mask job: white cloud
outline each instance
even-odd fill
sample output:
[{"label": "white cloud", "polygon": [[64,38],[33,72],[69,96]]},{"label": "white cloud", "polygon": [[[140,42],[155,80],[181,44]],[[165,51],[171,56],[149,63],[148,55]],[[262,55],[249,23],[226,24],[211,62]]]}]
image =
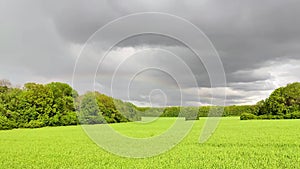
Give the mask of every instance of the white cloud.
[{"label": "white cloud", "polygon": [[300,75],[299,77],[300,69],[300,60],[291,59],[289,60],[285,60],[275,61],[271,62],[267,65],[266,66],[259,69],[258,70],[262,72],[266,72],[270,73],[272,77],[270,79],[275,86],[276,88],[282,86],[287,85],[285,84],[296,82],[300,82]]}]

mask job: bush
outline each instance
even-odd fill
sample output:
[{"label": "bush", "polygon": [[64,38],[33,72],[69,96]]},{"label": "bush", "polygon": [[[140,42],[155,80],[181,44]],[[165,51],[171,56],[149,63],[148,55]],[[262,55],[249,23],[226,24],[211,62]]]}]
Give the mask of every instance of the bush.
[{"label": "bush", "polygon": [[101,116],[86,116],[84,120],[86,121],[79,121],[83,124],[101,124],[106,123],[105,119]]},{"label": "bush", "polygon": [[291,116],[292,118],[291,114],[293,113],[289,113],[285,115],[284,114],[284,119],[292,119]]},{"label": "bush", "polygon": [[14,128],[16,128],[16,126],[17,126],[15,122],[10,120],[5,116],[0,116],[0,130],[6,130]]},{"label": "bush", "polygon": [[38,128],[46,126],[45,125],[42,121],[38,120],[31,120],[31,121],[23,126],[26,128]]},{"label": "bush", "polygon": [[199,117],[185,117],[185,119],[186,121],[191,120],[199,120]]},{"label": "bush", "polygon": [[65,115],[61,116],[60,120],[62,125],[66,126],[67,125],[74,125],[78,124],[78,121],[77,116],[75,112],[69,112]]},{"label": "bush", "polygon": [[300,111],[296,111],[292,113],[291,114],[291,119],[300,119]]},{"label": "bush", "polygon": [[161,115],[161,117],[178,117],[180,113],[180,107],[167,107],[167,109],[166,107]]},{"label": "bush", "polygon": [[268,114],[258,116],[251,114],[247,113],[243,113],[241,117],[239,118],[242,120],[250,120],[255,119],[268,120],[285,119],[298,119],[296,118],[300,119],[300,112],[299,114],[297,113],[292,113],[284,115],[266,115]]},{"label": "bush", "polygon": [[242,113],[240,117],[240,120],[248,120],[257,119],[257,116],[253,114],[249,113]]}]

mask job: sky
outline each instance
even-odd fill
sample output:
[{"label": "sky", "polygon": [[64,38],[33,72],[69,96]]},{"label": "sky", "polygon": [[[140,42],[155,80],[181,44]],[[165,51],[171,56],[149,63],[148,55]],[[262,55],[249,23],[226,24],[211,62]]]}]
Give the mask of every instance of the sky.
[{"label": "sky", "polygon": [[[94,90],[142,106],[157,106],[186,105],[199,106],[212,104],[212,98],[229,105],[253,104],[267,97],[276,88],[293,82],[300,81],[300,19],[300,0],[247,0],[243,1],[231,0],[224,1],[216,0],[192,0],[186,1],[164,0],[159,1],[117,0],[64,0],[58,1],[46,0],[42,1],[36,0],[0,0],[0,79],[7,79],[16,85],[22,85],[27,82],[46,83],[56,81],[68,83],[81,93]],[[180,39],[169,36],[180,32]],[[217,72],[224,72],[225,81],[221,81],[223,75]],[[132,33],[125,38],[119,38],[127,33]],[[224,90],[226,94],[226,101],[222,96]],[[212,80],[214,74],[217,74],[216,81]],[[153,30],[157,33],[146,33]],[[136,33],[145,31],[142,35]],[[215,66],[209,68],[210,63]],[[225,83],[217,83],[218,80]],[[217,64],[218,60],[222,65]]]}]

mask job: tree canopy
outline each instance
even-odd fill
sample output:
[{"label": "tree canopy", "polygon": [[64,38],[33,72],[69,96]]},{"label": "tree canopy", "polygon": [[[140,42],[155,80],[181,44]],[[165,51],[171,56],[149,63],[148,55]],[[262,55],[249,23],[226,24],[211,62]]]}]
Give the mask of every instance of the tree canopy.
[{"label": "tree canopy", "polygon": [[5,129],[23,127],[30,128],[48,126],[73,125],[78,123],[75,111],[75,105],[73,97],[77,94],[69,85],[62,83],[58,82],[54,82],[46,85],[33,83],[26,83],[22,89],[4,86],[0,86],[0,119],[6,122],[2,122],[0,128]]},{"label": "tree canopy", "polygon": [[[0,83],[0,129],[23,128],[33,128],[47,126],[54,126],[75,125],[80,123],[87,124],[113,123],[124,122],[140,119],[134,105],[117,100],[107,96],[98,92],[88,92],[81,96],[70,86],[67,84],[58,82],[54,82],[47,84],[26,83],[23,88],[14,88],[9,81],[3,79]],[[121,114],[120,110],[126,115]]]},{"label": "tree canopy", "polygon": [[251,113],[253,114],[257,116],[257,117],[250,115],[248,116],[244,114],[243,118],[241,119],[251,119],[255,118],[262,119],[280,119],[287,118],[285,119],[296,118],[300,117],[300,85],[299,81],[294,83],[288,84],[287,86],[278,88],[272,92],[270,96],[268,98],[257,103],[257,105],[259,109],[257,113]]}]

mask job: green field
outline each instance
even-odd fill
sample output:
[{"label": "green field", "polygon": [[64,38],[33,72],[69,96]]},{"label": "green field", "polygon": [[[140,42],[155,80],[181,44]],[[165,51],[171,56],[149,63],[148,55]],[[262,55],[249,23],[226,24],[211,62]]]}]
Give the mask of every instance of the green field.
[{"label": "green field", "polygon": [[[194,127],[186,138],[173,149],[163,154],[154,157],[141,159],[124,158],[114,155],[103,150],[90,140],[80,126],[58,127],[48,127],[36,129],[16,129],[8,131],[0,131],[0,168],[90,168],[300,168],[300,120],[270,120],[240,121],[238,117],[221,118],[222,119],[216,131],[209,141],[203,144],[198,143],[200,132],[205,120],[201,119],[195,123]],[[132,123],[111,124],[114,128],[125,135],[139,137],[150,137],[161,133],[167,129],[172,123],[174,119],[162,118],[154,122],[144,125]]]}]

